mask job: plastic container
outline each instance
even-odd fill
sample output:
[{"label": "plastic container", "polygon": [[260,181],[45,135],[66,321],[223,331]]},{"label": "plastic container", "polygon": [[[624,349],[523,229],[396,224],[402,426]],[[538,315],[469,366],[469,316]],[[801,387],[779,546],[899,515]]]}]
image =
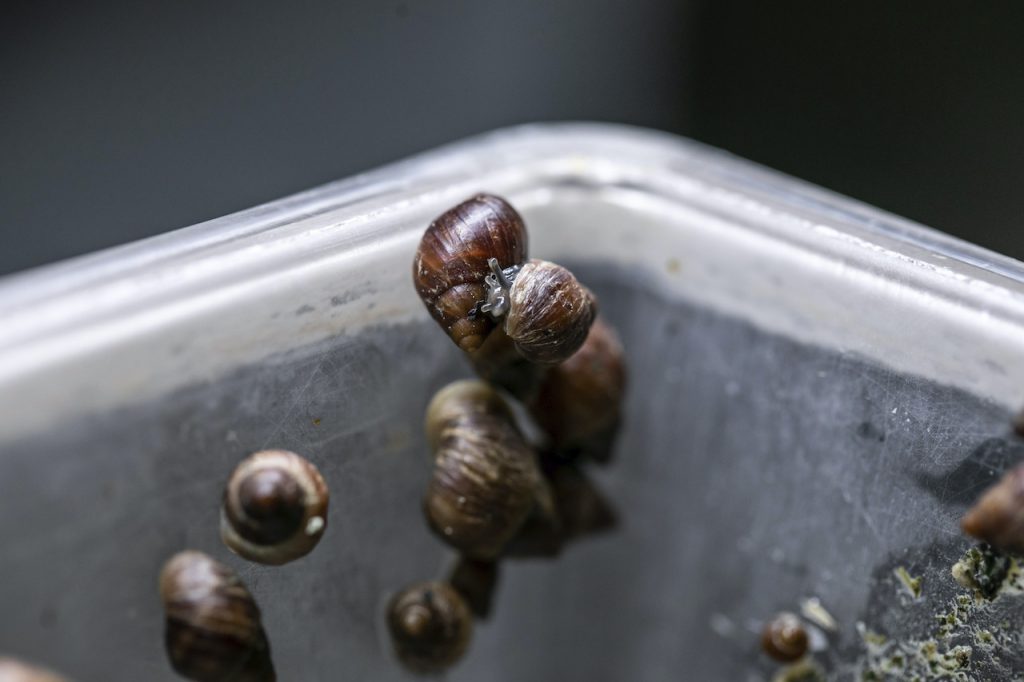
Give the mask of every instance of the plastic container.
[{"label": "plastic container", "polygon": [[[1010,414],[1024,402],[1024,271],[1021,264],[702,146],[667,135],[603,125],[556,125],[504,130],[239,214],[0,281],[0,650],[46,664],[80,680],[173,680],[164,652],[156,576],[162,561],[181,548],[202,549],[238,568],[259,599],[281,680],[406,680],[380,633],[384,599],[404,583],[437,576],[449,555],[426,529],[418,508],[429,466],[420,420],[432,391],[470,370],[453,344],[429,321],[410,284],[412,252],[429,220],[478,190],[501,194],[522,210],[531,232],[531,255],[563,261],[600,295],[602,311],[623,335],[632,372],[627,417],[616,460],[596,475],[623,518],[618,532],[571,547],[559,560],[509,563],[491,620],[477,630],[469,655],[445,680],[769,680],[778,668],[757,652],[758,624],[775,613],[817,598],[839,627],[814,638],[816,659],[833,679],[855,679],[901,652],[971,646],[966,665],[949,673],[994,678],[1024,663],[1010,636],[1024,625],[1021,597],[1008,594],[972,609],[946,639],[936,635],[936,622],[965,591],[950,578],[950,568],[969,546],[957,523],[965,506],[1024,450],[1010,435]],[[230,555],[217,538],[218,509],[223,482],[241,456],[269,445],[303,452],[321,468],[333,491],[327,535],[310,557],[281,568],[254,566]],[[899,567],[922,582],[916,598],[897,577]]]}]

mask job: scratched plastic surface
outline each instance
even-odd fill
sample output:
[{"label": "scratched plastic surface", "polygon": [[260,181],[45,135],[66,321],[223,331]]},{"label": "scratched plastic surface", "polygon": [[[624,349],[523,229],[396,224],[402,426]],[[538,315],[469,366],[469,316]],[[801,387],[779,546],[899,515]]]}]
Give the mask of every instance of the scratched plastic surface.
[{"label": "scratched plastic surface", "polygon": [[[1024,626],[1024,599],[1011,584],[993,601],[961,605],[952,627],[938,626],[969,592],[954,582],[949,569],[971,545],[958,531],[958,518],[977,493],[1024,453],[1008,428],[1024,379],[1020,264],[723,155],[667,136],[601,126],[568,126],[507,131],[259,210],[0,283],[0,310],[12,330],[0,343],[0,650],[50,665],[79,680],[169,680],[155,581],[161,562],[182,548],[204,549],[238,569],[259,600],[281,680],[404,680],[380,628],[386,596],[409,581],[437,577],[450,557],[423,524],[418,506],[428,471],[421,414],[434,389],[470,371],[458,351],[421,311],[408,279],[413,247],[429,218],[476,189],[502,193],[524,209],[535,254],[565,261],[594,291],[625,342],[631,374],[626,423],[614,462],[594,474],[622,516],[616,532],[573,546],[558,560],[507,563],[492,618],[478,627],[468,657],[445,680],[769,680],[779,670],[757,651],[757,628],[765,618],[817,597],[838,626],[816,638],[815,660],[830,680],[906,679],[1014,679],[1024,668],[1018,634]],[[217,515],[221,487],[232,466],[248,452],[270,446],[294,449],[318,463],[333,492],[326,536],[310,557],[279,569],[253,565],[229,554],[218,542]],[[918,596],[896,577],[900,568],[921,581]],[[94,302],[81,312],[77,295]]]}]

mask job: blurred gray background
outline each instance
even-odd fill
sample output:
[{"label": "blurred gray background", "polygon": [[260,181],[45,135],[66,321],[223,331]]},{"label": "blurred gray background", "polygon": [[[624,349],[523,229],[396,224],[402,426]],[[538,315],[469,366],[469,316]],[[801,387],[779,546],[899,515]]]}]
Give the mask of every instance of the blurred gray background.
[{"label": "blurred gray background", "polygon": [[366,0],[297,2],[98,2],[7,6],[0,30],[0,273],[8,273],[223,215],[492,128],[525,122],[574,119],[624,122],[684,134],[1014,256],[1024,257],[1024,193],[1018,188],[1024,165],[1024,2],[819,3],[711,0],[610,2],[597,0]]}]

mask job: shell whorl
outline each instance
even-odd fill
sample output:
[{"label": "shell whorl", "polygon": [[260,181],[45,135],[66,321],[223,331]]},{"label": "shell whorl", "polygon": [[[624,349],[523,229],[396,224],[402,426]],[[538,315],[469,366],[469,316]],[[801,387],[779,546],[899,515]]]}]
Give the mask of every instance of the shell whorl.
[{"label": "shell whorl", "polygon": [[799,660],[807,653],[809,646],[809,637],[802,623],[798,617],[790,613],[781,613],[767,623],[762,631],[761,643],[763,651],[776,660],[785,663],[789,663]]},{"label": "shell whorl", "polygon": [[430,527],[444,541],[468,556],[486,559],[495,557],[518,531],[536,502],[538,494],[545,484],[534,451],[526,442],[512,420],[508,409],[494,391],[481,382],[466,381],[444,389],[432,403],[433,421],[428,416],[428,438],[436,446],[433,472],[424,502],[424,513]]},{"label": "shell whorl", "polygon": [[197,682],[274,682],[276,678],[270,656],[269,644],[262,626],[259,608],[241,580],[230,568],[197,551],[185,551],[174,556],[165,565],[159,578],[159,589],[166,616],[165,644],[172,667],[181,675]]},{"label": "shell whorl", "polygon": [[326,484],[316,467],[303,457],[285,450],[267,450],[252,454],[241,462],[232,474],[225,489],[221,518],[221,533],[223,541],[232,551],[249,560],[271,565],[279,565],[305,556],[317,545],[326,527],[329,493]]},{"label": "shell whorl", "polygon": [[577,352],[560,364],[550,368],[545,374],[534,397],[528,405],[530,413],[550,439],[552,449],[564,456],[588,456],[599,461],[607,461],[620,419],[626,383],[626,374],[622,346],[613,329],[599,317],[591,327],[586,340]]},{"label": "shell whorl", "polygon": [[416,673],[429,674],[442,672],[460,659],[466,651],[472,636],[472,616],[464,600],[456,590],[445,582],[427,582],[414,585],[395,595],[388,604],[387,624],[396,656],[405,667]]},{"label": "shell whorl", "polygon": [[488,260],[494,257],[503,268],[521,264],[526,258],[528,242],[525,226],[518,212],[502,198],[481,193],[449,210],[431,223],[422,237],[413,265],[413,278],[418,293],[432,317],[437,321],[459,347],[468,352],[476,350],[495,327],[495,320],[477,311],[478,304],[486,299],[488,289],[485,279],[491,272]]},{"label": "shell whorl", "polygon": [[531,260],[522,266],[511,286],[509,310],[504,320],[504,330],[514,343],[516,348],[527,360],[539,364],[550,365],[565,361],[583,345],[597,313],[596,299],[588,289],[578,282],[571,272],[559,265],[545,261]]}]

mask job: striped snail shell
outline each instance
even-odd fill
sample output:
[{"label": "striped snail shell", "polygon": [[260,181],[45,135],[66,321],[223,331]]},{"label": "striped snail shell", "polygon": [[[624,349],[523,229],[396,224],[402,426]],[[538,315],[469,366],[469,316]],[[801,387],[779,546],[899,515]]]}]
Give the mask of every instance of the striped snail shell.
[{"label": "striped snail shell", "polygon": [[962,528],[967,534],[984,541],[1005,552],[1024,555],[1024,463],[1007,472],[998,482],[987,490],[962,519]]},{"label": "striped snail shell", "polygon": [[292,452],[281,450],[266,450],[251,455],[241,462],[233,472],[225,489],[221,518],[221,533],[223,541],[232,551],[249,560],[270,565],[280,565],[306,555],[317,545],[326,527],[329,492],[318,470],[311,462]]},{"label": "striped snail shell", "polygon": [[775,660],[785,663],[789,663],[799,660],[807,653],[809,646],[809,636],[800,619],[792,613],[780,613],[764,626],[762,632],[761,643],[763,651]]},{"label": "striped snail shell", "polygon": [[431,315],[459,347],[468,352],[476,350],[496,326],[494,318],[478,312],[478,305],[487,299],[488,287],[485,279],[492,274],[491,259],[501,268],[514,268],[525,262],[527,250],[527,232],[521,217],[513,207],[500,197],[480,194],[452,208],[433,221],[424,234],[414,260],[413,273],[416,289]]},{"label": "striped snail shell", "polygon": [[505,316],[504,329],[522,355],[531,362],[546,365],[556,364],[567,359],[583,345],[597,312],[596,301],[591,292],[577,281],[570,271],[560,265],[540,260],[530,260],[517,271],[508,289],[508,309]]},{"label": "striped snail shell", "polygon": [[166,617],[165,644],[171,665],[178,674],[196,682],[274,682],[276,678],[270,655],[270,648],[261,623],[260,611],[253,598],[238,576],[228,567],[198,551],[185,551],[174,556],[165,565],[159,578],[159,587]]},{"label": "striped snail shell", "polygon": [[541,364],[555,364],[567,358],[581,346],[596,313],[596,302],[592,294],[565,268],[547,261],[527,260],[527,233],[520,215],[504,199],[482,193],[460,204],[433,221],[424,234],[414,259],[413,276],[417,292],[431,315],[459,347],[470,353],[477,352],[499,324],[514,344],[515,349],[528,361]]},{"label": "striped snail shell", "polygon": [[529,406],[530,414],[549,437],[551,448],[563,457],[587,456],[598,461],[607,461],[610,457],[615,434],[620,420],[626,382],[626,374],[622,347],[612,327],[599,317],[593,325],[582,347],[568,359],[546,372]]},{"label": "striped snail shell", "polygon": [[480,381],[459,381],[439,392],[428,409],[427,438],[435,447],[434,469],[424,502],[424,512],[429,526],[443,541],[469,557],[490,560],[498,555],[507,541],[517,533],[546,485],[538,466],[535,453],[526,442],[511,418],[507,407],[493,389]]},{"label": "striped snail shell", "polygon": [[67,682],[64,678],[44,669],[26,664],[12,658],[0,656],[0,682]]},{"label": "striped snail shell", "polygon": [[414,585],[395,595],[389,602],[386,621],[395,653],[401,663],[411,671],[422,674],[441,673],[460,659],[468,647],[472,634],[472,616],[467,605],[458,592],[445,582],[427,582]]}]

